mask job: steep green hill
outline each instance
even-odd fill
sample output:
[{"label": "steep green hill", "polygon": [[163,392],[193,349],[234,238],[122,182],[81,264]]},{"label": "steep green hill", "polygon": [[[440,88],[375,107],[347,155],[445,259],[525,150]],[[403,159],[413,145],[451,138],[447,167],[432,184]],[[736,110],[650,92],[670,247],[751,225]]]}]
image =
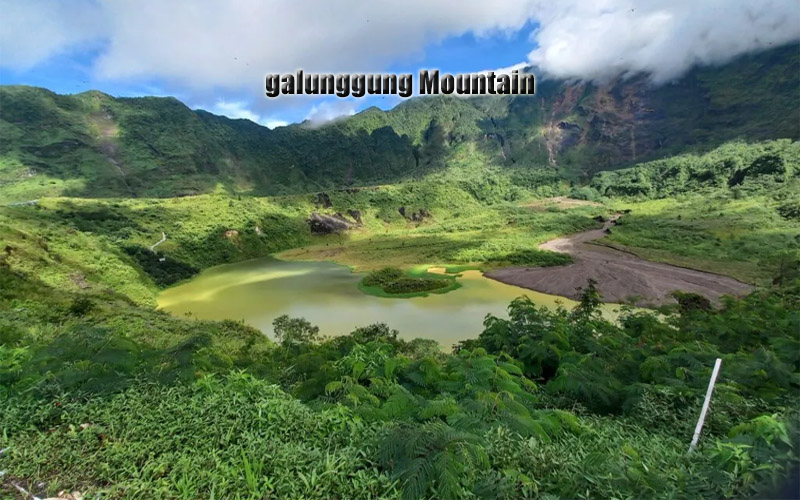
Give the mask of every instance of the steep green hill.
[{"label": "steep green hill", "polygon": [[600,172],[594,176],[590,185],[599,194],[610,196],[631,196],[645,198],[664,198],[698,191],[721,188],[740,194],[767,190],[773,191],[794,178],[800,176],[800,143],[788,140],[779,140],[747,145],[740,142],[732,142],[701,155],[685,154],[644,163],[628,168],[607,172]]},{"label": "steep green hill", "polygon": [[800,52],[796,44],[738,59],[724,66],[696,69],[674,83],[655,88],[642,77],[603,84],[553,81],[539,82],[536,96],[496,97],[465,99],[440,97],[414,98],[386,112],[373,107],[345,120],[316,128],[298,125],[270,130],[246,120],[234,120],[190,109],[173,98],[116,98],[94,91],[64,97],[43,89],[19,86],[0,87],[0,203],[57,195],[104,197],[172,196],[210,192],[220,184],[230,189],[261,194],[280,194],[395,181],[424,174],[447,163],[455,145],[471,142],[493,165],[553,169],[571,178],[694,149],[708,150],[732,139],[757,140],[800,137],[800,116],[795,105],[800,87]]}]

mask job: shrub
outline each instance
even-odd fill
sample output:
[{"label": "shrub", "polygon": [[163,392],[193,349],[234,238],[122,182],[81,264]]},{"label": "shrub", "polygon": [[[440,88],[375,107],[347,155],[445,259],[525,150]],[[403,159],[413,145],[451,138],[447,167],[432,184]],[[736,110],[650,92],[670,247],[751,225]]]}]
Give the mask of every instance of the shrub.
[{"label": "shrub", "polygon": [[403,277],[404,275],[400,269],[389,267],[371,273],[363,279],[362,283],[366,286],[380,286],[382,287],[391,283]]},{"label": "shrub", "polygon": [[543,267],[567,265],[573,262],[572,257],[567,254],[558,253],[533,249],[524,249],[493,258],[490,262],[506,263],[521,266],[530,266]]},{"label": "shrub", "polygon": [[81,317],[84,316],[94,308],[94,304],[88,297],[82,296],[77,296],[72,302],[69,308],[70,314]]},{"label": "shrub", "polygon": [[443,279],[423,278],[401,278],[383,287],[384,291],[395,294],[404,293],[411,293],[435,290],[449,286],[449,281]]},{"label": "shrub", "polygon": [[787,220],[800,221],[800,200],[794,200],[783,204],[777,207],[777,210],[780,216]]},{"label": "shrub", "polygon": [[394,268],[384,268],[384,269],[371,273],[362,280],[362,285],[370,287],[380,287],[386,294],[402,294],[417,293],[435,290],[447,287],[452,283],[452,280],[447,278],[421,278],[406,276],[400,269]]},{"label": "shrub", "polygon": [[170,257],[161,262],[161,255],[142,247],[126,247],[125,250],[153,280],[159,286],[166,287],[193,276],[199,271],[193,266]]}]

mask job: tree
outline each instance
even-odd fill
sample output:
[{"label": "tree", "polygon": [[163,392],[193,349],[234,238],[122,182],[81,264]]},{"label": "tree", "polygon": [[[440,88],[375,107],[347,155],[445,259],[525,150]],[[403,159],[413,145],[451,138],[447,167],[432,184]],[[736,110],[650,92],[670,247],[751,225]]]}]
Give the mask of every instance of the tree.
[{"label": "tree", "polygon": [[364,327],[360,327],[353,331],[351,335],[357,343],[367,343],[372,341],[379,340],[392,344],[396,344],[396,340],[399,333],[398,330],[390,328],[386,323],[376,323]]},{"label": "tree", "polygon": [[273,320],[273,327],[276,338],[281,345],[286,348],[296,347],[310,344],[317,341],[319,336],[319,327],[313,325],[303,318],[292,318],[287,315],[283,315]]},{"label": "tree", "polygon": [[796,250],[783,250],[774,258],[776,271],[773,280],[773,285],[780,286],[786,285],[800,278],[800,253]]},{"label": "tree", "polygon": [[598,316],[600,312],[599,308],[602,303],[602,295],[596,287],[597,283],[594,279],[589,278],[587,286],[581,289],[579,304],[573,309],[573,316],[576,318],[586,318],[586,319]]}]

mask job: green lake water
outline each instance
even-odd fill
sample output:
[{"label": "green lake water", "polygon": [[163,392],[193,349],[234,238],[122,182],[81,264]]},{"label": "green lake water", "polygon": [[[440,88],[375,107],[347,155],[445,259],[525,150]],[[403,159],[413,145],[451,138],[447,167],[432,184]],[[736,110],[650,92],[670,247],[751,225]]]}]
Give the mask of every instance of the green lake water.
[{"label": "green lake water", "polygon": [[[478,271],[461,272],[462,287],[451,292],[407,299],[377,297],[363,294],[357,286],[363,274],[353,273],[347,267],[327,262],[280,261],[271,257],[209,268],[190,281],[165,290],[158,297],[159,307],[177,316],[189,315],[194,318],[220,320],[224,319],[241,320],[272,336],[272,320],[283,314],[295,317],[302,317],[319,326],[322,335],[345,335],[357,327],[382,322],[400,331],[400,336],[408,340],[419,337],[435,339],[446,349],[460,340],[477,337],[482,330],[482,322],[487,313],[507,317],[506,309],[511,300],[525,294],[538,304],[556,308],[557,301],[571,308],[576,302],[567,299],[509,285],[486,278]],[[604,315],[615,317],[616,305],[604,305]]]}]

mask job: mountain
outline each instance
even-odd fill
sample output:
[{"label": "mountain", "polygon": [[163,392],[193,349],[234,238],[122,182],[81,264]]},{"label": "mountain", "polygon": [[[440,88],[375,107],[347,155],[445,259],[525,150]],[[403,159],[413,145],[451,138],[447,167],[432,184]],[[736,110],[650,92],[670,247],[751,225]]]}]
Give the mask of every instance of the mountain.
[{"label": "mountain", "polygon": [[671,84],[655,87],[643,76],[602,84],[545,80],[538,83],[536,96],[462,98],[428,97],[411,99],[386,112],[373,107],[349,118],[317,128],[297,125],[270,130],[247,120],[235,120],[192,109],[173,98],[115,98],[97,91],[62,96],[44,89],[21,86],[0,86],[0,201],[19,201],[54,195],[101,197],[178,196],[212,191],[219,186],[261,194],[281,194],[393,181],[420,175],[445,165],[449,154],[464,144],[473,144],[484,161],[513,168],[551,168],[568,178],[585,180],[597,171],[609,170],[690,150],[706,151],[737,137],[749,141],[780,138],[800,139],[800,117],[796,105],[800,88],[800,45],[791,45],[739,58],[723,66],[697,68]]}]

